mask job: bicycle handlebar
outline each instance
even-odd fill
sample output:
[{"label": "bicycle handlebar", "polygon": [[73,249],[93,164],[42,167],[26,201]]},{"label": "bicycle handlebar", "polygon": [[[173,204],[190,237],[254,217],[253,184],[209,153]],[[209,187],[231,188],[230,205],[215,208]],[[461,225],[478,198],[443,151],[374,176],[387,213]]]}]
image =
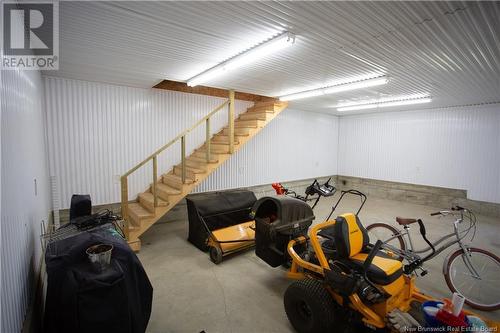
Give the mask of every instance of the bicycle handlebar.
[{"label": "bicycle handlebar", "polygon": [[451,214],[454,214],[450,211],[446,210],[442,210],[442,211],[431,213],[430,216],[435,216],[439,215],[444,216]]},{"label": "bicycle handlebar", "polygon": [[454,212],[460,211],[459,212],[467,211],[468,210],[464,208],[459,206],[454,206],[456,207],[452,207],[451,210],[443,210],[438,212],[430,213],[430,216],[435,216],[440,215],[445,216],[451,214],[452,214],[453,216]]}]

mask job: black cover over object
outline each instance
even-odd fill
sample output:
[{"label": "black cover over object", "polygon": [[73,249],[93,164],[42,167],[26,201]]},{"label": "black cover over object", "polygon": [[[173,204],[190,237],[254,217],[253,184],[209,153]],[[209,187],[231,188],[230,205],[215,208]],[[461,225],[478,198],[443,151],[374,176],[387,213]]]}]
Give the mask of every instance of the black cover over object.
[{"label": "black cover over object", "polygon": [[[146,274],[140,262],[128,245],[109,224],[61,241],[50,243],[45,256],[48,276],[48,281],[44,323],[44,332],[57,333],[97,333],[101,332],[138,333],[145,332],[150,317],[152,301],[152,287]],[[102,273],[95,273],[90,266],[85,252],[88,247],[98,243],[105,243],[113,245],[111,266]]]},{"label": "black cover over object", "polygon": [[250,221],[250,216],[251,209],[257,199],[252,191],[244,190],[231,190],[229,191],[195,194],[190,195],[186,197],[188,211],[189,223],[189,231],[188,240],[198,248],[203,251],[208,251],[206,241],[208,237],[208,233],[199,216],[202,216],[209,230],[211,231],[238,224]]},{"label": "black cover over object", "polygon": [[74,218],[91,215],[92,206],[91,205],[91,200],[90,195],[83,195],[73,194],[71,199],[70,214],[70,221],[74,219]]}]

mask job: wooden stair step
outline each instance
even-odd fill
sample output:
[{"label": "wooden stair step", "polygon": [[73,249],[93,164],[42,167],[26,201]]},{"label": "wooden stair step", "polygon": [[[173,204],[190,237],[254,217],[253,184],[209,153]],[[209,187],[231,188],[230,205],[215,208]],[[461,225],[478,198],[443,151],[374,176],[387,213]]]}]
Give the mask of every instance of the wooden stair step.
[{"label": "wooden stair step", "polygon": [[[201,174],[206,172],[202,170],[196,169],[186,166],[186,177],[192,179],[196,179],[197,174]],[[174,167],[174,174],[180,176],[182,176],[182,167],[181,165],[177,165],[175,166]]]},{"label": "wooden stair step", "polygon": [[[133,224],[134,223],[129,223],[128,226],[128,230],[131,231],[140,230],[140,227]],[[129,220],[133,221],[132,219]]]},{"label": "wooden stair step", "polygon": [[[218,135],[214,135],[211,141],[213,142],[211,143],[220,143],[229,144],[229,136],[220,134],[216,134]],[[234,144],[239,144],[240,142],[236,136],[235,136],[234,140]]]},{"label": "wooden stair step", "polygon": [[[229,146],[229,142],[225,142],[215,141],[211,140],[211,148],[224,148]],[[202,146],[202,147],[206,146],[206,143]]]},{"label": "wooden stair step", "polygon": [[[195,163],[202,163],[206,164],[207,162],[206,158],[205,156],[201,157],[199,157],[196,155],[191,155],[185,160],[188,161],[188,160]],[[217,157],[215,157],[212,155],[209,163],[218,163],[219,161]]]},{"label": "wooden stair step", "polygon": [[[245,127],[237,128],[235,126],[234,131],[235,135],[244,136],[248,136],[252,128]],[[229,130],[228,128],[224,128],[222,131],[222,134],[225,135],[229,135]]]},{"label": "wooden stair step", "polygon": [[263,101],[254,103],[254,107],[257,106],[272,106],[279,105],[279,106],[287,104],[285,103],[287,102],[283,102],[276,99],[276,100],[267,101]]},{"label": "wooden stair step", "polygon": [[[235,131],[234,134],[234,139],[239,141],[241,140],[245,140],[249,135],[250,134],[246,131]],[[228,140],[229,139],[228,128],[227,126],[223,128],[213,137],[217,136],[218,137],[224,137],[224,140]]]},{"label": "wooden stair step", "polygon": [[247,109],[245,113],[242,114],[248,114],[259,113],[257,114],[263,113],[267,115],[274,114],[275,112],[278,108],[275,109],[274,107],[255,107],[255,106]]},{"label": "wooden stair step", "polygon": [[[219,154],[225,154],[229,153],[229,144],[217,144],[211,143],[211,155],[212,153]],[[204,153],[207,149],[207,145],[205,143],[204,145],[200,147],[197,151],[204,151]]]},{"label": "wooden stair step", "polygon": [[279,107],[277,106],[254,106],[247,109],[246,113],[268,113],[273,114],[274,112],[279,110]]},{"label": "wooden stair step", "polygon": [[269,119],[271,117],[269,116],[275,113],[259,112],[245,112],[239,116],[239,119],[244,120],[260,120],[265,121]]},{"label": "wooden stair step", "polygon": [[[154,198],[152,193],[150,192],[139,193],[139,201],[142,206],[151,212],[155,212],[154,202]],[[168,205],[168,201],[162,200],[162,199],[158,197],[157,202],[159,207]]]},{"label": "wooden stair step", "polygon": [[256,128],[260,127],[264,125],[264,121],[256,120],[238,120],[240,119],[236,120],[234,124],[235,128],[248,127],[252,128]]},{"label": "wooden stair step", "polygon": [[174,174],[168,173],[170,174],[163,175],[163,183],[164,183],[169,186],[175,188],[181,191],[184,185],[193,184],[195,180],[186,177],[185,182],[185,184],[182,183],[182,180],[180,176]]},{"label": "wooden stair step", "polygon": [[181,191],[175,188],[169,186],[163,183],[157,183],[157,192],[158,196],[164,200],[168,200],[170,195],[177,195],[181,194]]},{"label": "wooden stair step", "polygon": [[[190,155],[190,157],[196,157],[205,161],[206,161],[206,152],[200,148],[199,148]],[[211,157],[211,163],[216,163],[218,162],[215,162],[219,160],[218,155],[223,153],[221,152],[216,152],[212,151],[211,154],[210,159]]]},{"label": "wooden stair step", "polygon": [[140,220],[145,219],[153,217],[154,215],[153,213],[149,211],[139,203],[130,203],[128,206],[128,213],[131,219],[133,224],[138,227],[140,227]]},{"label": "wooden stair step", "polygon": [[[188,165],[188,162],[186,158],[186,170],[192,171],[192,172],[197,174],[201,174],[206,172],[206,166],[204,167],[195,167]],[[181,169],[182,167],[181,163],[174,167]]]},{"label": "wooden stair step", "polygon": [[207,168],[207,163],[205,159],[203,162],[202,162],[191,160],[193,159],[186,158],[186,164],[188,167],[206,172]]}]

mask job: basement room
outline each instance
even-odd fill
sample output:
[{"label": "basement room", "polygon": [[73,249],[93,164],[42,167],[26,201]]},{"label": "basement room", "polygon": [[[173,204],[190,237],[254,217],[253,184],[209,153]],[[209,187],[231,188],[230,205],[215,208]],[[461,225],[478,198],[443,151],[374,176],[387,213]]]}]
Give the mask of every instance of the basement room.
[{"label": "basement room", "polygon": [[497,332],[500,324],[500,2],[490,1],[11,1],[1,2],[1,205],[0,333],[314,333]]}]

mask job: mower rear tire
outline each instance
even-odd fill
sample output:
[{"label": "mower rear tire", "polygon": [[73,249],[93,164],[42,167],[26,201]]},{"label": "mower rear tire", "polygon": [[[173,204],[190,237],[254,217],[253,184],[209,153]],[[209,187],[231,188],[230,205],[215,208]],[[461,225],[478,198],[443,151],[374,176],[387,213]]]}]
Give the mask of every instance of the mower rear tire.
[{"label": "mower rear tire", "polygon": [[302,333],[316,333],[334,331],[335,323],[337,318],[336,312],[339,311],[339,307],[335,302],[332,296],[321,281],[310,279],[304,279],[292,283],[287,289],[284,296],[284,301],[285,311],[290,322],[297,332]]},{"label": "mower rear tire", "polygon": [[218,247],[216,246],[214,247],[210,247],[209,252],[210,258],[212,262],[216,264],[220,264],[222,262],[223,258],[222,250]]}]

